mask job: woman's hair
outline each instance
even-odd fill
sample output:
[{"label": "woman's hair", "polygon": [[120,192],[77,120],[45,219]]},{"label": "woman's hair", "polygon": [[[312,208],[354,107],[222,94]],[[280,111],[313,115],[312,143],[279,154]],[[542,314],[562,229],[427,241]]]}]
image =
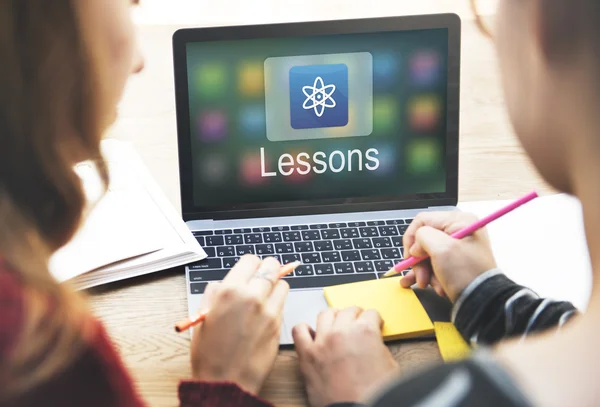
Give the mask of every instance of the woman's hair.
[{"label": "woman's hair", "polygon": [[79,14],[80,0],[0,0],[0,256],[9,264],[24,292],[23,312],[24,320],[20,325],[15,349],[11,350],[9,359],[0,363],[0,394],[20,394],[42,383],[68,366],[75,359],[90,325],[87,310],[76,293],[55,281],[48,271],[48,259],[53,252],[70,240],[78,228],[87,202],[81,182],[73,167],[78,162],[88,160],[94,161],[106,187],[108,175],[100,150],[100,141],[103,128],[102,117],[101,59],[85,30],[84,19]]},{"label": "woman's hair", "polygon": [[542,20],[545,22],[548,34],[546,51],[551,59],[564,59],[572,57],[577,52],[592,53],[600,62],[600,1],[596,0],[542,0]]}]

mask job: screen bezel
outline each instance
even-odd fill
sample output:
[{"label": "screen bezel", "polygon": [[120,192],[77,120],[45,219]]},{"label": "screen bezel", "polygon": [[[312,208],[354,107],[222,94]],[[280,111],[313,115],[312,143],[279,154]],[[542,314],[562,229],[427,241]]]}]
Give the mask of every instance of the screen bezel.
[{"label": "screen bezel", "polygon": [[[173,33],[173,49],[178,145],[180,186],[183,220],[216,219],[228,219],[374,211],[423,208],[434,206],[455,206],[458,199],[458,158],[459,136],[460,62],[461,24],[459,16],[454,14],[426,15],[293,23],[181,29]],[[191,139],[190,130],[187,61],[187,43],[286,37],[407,31],[437,28],[448,28],[448,69],[446,151],[446,192],[409,195],[298,201],[272,202],[256,204],[225,205],[218,208],[199,207],[194,205]]]}]

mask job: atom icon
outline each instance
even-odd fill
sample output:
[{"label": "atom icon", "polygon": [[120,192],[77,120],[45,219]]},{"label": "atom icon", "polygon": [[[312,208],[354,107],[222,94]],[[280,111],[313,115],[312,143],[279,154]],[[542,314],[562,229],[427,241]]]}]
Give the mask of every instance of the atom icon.
[{"label": "atom icon", "polygon": [[302,90],[307,99],[303,102],[303,107],[305,110],[314,109],[316,116],[321,118],[326,108],[332,108],[336,107],[336,103],[332,96],[336,89],[334,84],[327,85],[325,86],[322,78],[319,75],[315,80],[313,86],[304,86]]}]

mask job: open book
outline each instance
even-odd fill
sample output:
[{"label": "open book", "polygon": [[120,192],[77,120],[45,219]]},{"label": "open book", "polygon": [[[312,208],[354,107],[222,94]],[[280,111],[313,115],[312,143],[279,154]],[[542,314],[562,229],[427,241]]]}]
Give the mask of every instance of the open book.
[{"label": "open book", "polygon": [[[50,261],[50,271],[59,282],[68,281],[78,289],[84,289],[163,270],[203,259],[206,255],[177,212],[155,182],[130,143],[108,139],[102,142],[103,153],[107,161],[111,178],[108,192],[93,206],[80,229],[70,243],[55,253]],[[75,168],[82,179],[88,196],[93,200],[100,189],[100,183],[93,165],[83,162]]]}]

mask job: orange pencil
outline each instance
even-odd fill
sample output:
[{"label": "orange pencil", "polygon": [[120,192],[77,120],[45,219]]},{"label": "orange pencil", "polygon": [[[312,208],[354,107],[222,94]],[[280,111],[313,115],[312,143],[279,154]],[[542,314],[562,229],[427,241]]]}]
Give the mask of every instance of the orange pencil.
[{"label": "orange pencil", "polygon": [[[193,326],[198,324],[204,321],[207,315],[208,310],[198,314],[194,317],[181,321],[175,325],[175,331],[179,333],[187,330]],[[295,261],[297,262],[290,263],[282,267],[278,278],[284,277],[294,271],[298,266],[302,264],[300,261]]]}]

